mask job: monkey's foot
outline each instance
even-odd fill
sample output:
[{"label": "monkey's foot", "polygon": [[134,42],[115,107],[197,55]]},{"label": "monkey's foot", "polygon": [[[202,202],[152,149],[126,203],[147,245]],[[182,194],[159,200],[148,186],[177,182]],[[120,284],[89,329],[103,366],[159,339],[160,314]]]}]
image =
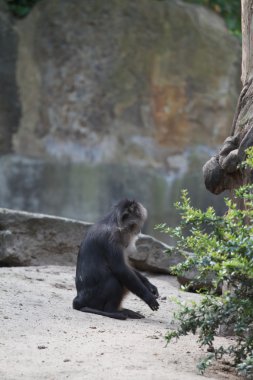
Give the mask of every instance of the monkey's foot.
[{"label": "monkey's foot", "polygon": [[137,312],[131,311],[133,310],[126,309],[122,309],[121,311],[123,314],[124,315],[128,318],[133,319],[139,319],[146,318],[143,315]]}]

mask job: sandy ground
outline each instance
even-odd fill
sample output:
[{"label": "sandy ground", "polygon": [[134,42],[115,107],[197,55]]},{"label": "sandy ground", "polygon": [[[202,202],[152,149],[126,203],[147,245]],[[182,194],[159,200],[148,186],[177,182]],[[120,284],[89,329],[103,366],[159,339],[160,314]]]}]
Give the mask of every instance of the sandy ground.
[{"label": "sandy ground", "polygon": [[[93,379],[176,380],[226,379],[233,380],[237,379],[226,364],[220,364],[208,371],[204,377],[197,374],[196,363],[205,353],[198,345],[195,336],[188,336],[166,346],[164,336],[168,328],[173,327],[172,314],[175,307],[169,297],[175,296],[181,299],[200,299],[198,295],[179,291],[175,278],[167,276],[155,276],[150,280],[160,289],[160,308],[158,312],[153,312],[139,299],[133,295],[129,295],[124,302],[124,306],[143,313],[146,319],[122,321],[74,311],[70,305],[75,294],[74,283],[74,267],[47,266],[47,267],[0,268],[0,292],[1,296],[0,311],[0,380],[24,379],[29,380],[46,379],[53,380],[70,379],[76,380]],[[219,340],[229,342],[226,338],[218,338]]]}]

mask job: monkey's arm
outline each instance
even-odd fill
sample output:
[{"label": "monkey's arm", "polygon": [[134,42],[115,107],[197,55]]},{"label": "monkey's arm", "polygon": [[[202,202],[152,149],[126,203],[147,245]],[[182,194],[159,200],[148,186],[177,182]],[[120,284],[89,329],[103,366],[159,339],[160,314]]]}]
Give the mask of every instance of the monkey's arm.
[{"label": "monkey's arm", "polygon": [[152,310],[158,310],[159,306],[158,302],[157,302],[155,297],[152,293],[143,283],[133,270],[130,269],[126,264],[124,260],[124,254],[122,248],[118,245],[114,244],[109,247],[107,251],[109,265],[113,273],[124,286],[133,293],[140,297],[143,301],[147,303]]},{"label": "monkey's arm", "polygon": [[159,293],[157,287],[152,284],[147,278],[138,271],[134,269],[133,268],[134,272],[141,281],[148,289],[157,299],[159,297]]}]

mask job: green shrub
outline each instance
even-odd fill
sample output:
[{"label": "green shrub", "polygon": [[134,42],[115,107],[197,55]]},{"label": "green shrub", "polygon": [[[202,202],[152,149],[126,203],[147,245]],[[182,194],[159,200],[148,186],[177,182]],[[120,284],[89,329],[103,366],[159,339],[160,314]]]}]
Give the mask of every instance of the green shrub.
[{"label": "green shrub", "polygon": [[[177,330],[168,332],[167,337],[168,342],[174,337],[178,337],[190,333],[197,334],[201,346],[206,346],[210,352],[198,366],[200,372],[204,372],[205,368],[215,359],[220,359],[227,353],[240,374],[251,379],[253,378],[253,224],[253,185],[244,185],[235,192],[236,198],[243,198],[245,209],[239,209],[235,201],[226,198],[227,212],[223,217],[217,215],[211,206],[204,212],[191,206],[187,191],[182,192],[181,201],[176,204],[176,208],[180,211],[181,217],[180,225],[175,228],[169,228],[164,224],[157,227],[176,239],[178,250],[194,252],[193,256],[186,256],[186,261],[178,265],[174,269],[175,274],[181,274],[185,271],[194,267],[198,270],[200,278],[204,278],[211,271],[214,275],[214,290],[218,284],[226,286],[227,290],[221,297],[207,290],[207,294],[202,297],[200,303],[180,304],[180,308],[174,317],[180,322]],[[232,329],[235,338],[229,347],[214,347],[214,338],[221,325]],[[253,148],[248,150],[248,157],[244,165],[253,168]]]},{"label": "green shrub", "polygon": [[21,18],[27,16],[33,7],[39,0],[5,0],[11,13],[15,16]]},{"label": "green shrub", "polygon": [[234,34],[239,35],[241,34],[241,0],[184,0],[184,1],[203,5],[209,7],[224,18],[227,25],[228,29],[232,31]]}]

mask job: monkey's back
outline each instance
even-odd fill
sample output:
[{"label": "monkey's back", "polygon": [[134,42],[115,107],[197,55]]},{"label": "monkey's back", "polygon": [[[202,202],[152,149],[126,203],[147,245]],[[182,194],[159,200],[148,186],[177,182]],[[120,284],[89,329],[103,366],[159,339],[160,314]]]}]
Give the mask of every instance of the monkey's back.
[{"label": "monkey's back", "polygon": [[97,223],[92,226],[89,230],[86,236],[82,242],[79,250],[77,258],[76,275],[76,285],[77,291],[92,288],[99,286],[100,282],[104,282],[105,277],[109,275],[111,271],[107,259],[108,255],[108,251],[110,243],[111,229],[107,224]]}]

